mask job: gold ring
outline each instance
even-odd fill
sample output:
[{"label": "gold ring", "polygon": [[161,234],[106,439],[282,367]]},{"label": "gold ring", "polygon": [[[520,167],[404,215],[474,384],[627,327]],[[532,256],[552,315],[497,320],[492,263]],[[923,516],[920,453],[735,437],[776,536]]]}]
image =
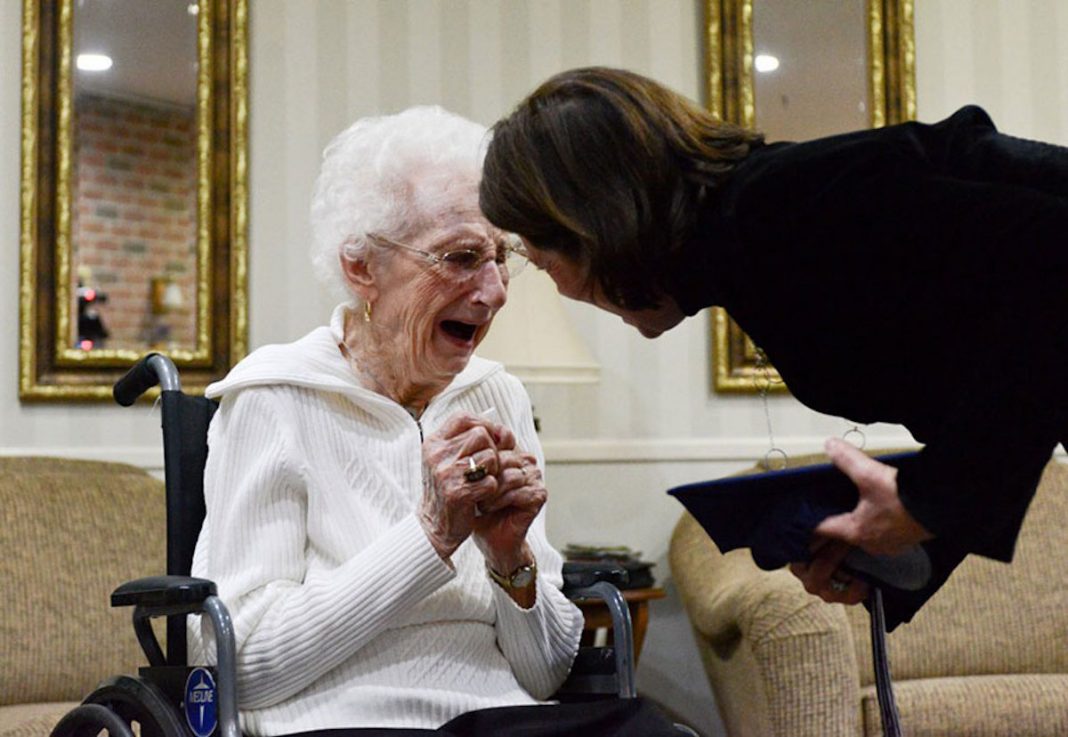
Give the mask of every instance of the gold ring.
[{"label": "gold ring", "polygon": [[463,474],[466,481],[470,483],[477,483],[486,477],[488,473],[486,466],[482,463],[477,464],[472,456],[468,456],[468,467]]}]

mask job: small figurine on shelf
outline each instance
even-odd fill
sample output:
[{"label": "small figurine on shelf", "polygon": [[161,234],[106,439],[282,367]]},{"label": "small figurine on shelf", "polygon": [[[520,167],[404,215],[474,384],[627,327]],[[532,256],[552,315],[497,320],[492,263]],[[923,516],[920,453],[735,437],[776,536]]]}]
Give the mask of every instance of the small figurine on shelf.
[{"label": "small figurine on shelf", "polygon": [[77,330],[76,347],[87,351],[96,348],[103,348],[110,333],[104,325],[99,306],[107,302],[107,294],[94,288],[85,286],[79,278],[76,291],[77,301]]}]

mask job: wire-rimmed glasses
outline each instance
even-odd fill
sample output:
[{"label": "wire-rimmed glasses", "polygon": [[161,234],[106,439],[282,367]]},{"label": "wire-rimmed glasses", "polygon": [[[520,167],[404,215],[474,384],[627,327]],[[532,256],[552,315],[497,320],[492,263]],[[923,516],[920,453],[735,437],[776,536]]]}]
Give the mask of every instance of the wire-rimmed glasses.
[{"label": "wire-rimmed glasses", "polygon": [[439,254],[402,243],[376,233],[368,232],[367,237],[377,244],[400,249],[419,255],[431,265],[439,267],[449,278],[458,281],[465,281],[475,276],[487,262],[493,261],[497,266],[503,279],[516,277],[530,260],[518,236],[511,234],[506,234],[495,244],[486,243],[486,248],[481,249],[469,248],[450,250]]}]

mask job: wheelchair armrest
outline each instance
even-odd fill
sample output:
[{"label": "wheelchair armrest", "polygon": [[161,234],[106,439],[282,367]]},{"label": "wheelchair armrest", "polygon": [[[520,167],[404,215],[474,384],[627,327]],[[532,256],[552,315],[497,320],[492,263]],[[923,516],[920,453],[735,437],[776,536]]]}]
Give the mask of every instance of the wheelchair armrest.
[{"label": "wheelchair armrest", "polygon": [[200,610],[202,604],[206,598],[217,594],[216,586],[213,581],[197,578],[178,576],[153,576],[126,582],[114,590],[111,595],[111,607],[117,607],[134,605],[153,610],[160,610],[157,615],[195,612]]},{"label": "wheelchair armrest", "polygon": [[215,582],[209,580],[182,576],[153,576],[126,582],[111,593],[111,607],[134,606],[132,621],[135,633],[149,663],[154,667],[166,666],[166,660],[149,620],[154,617],[189,614],[204,611],[210,602],[217,602]]},{"label": "wheelchair armrest", "polygon": [[624,568],[610,563],[598,562],[580,562],[572,561],[563,563],[563,593],[569,596],[573,590],[585,589],[600,581],[604,581],[618,588],[624,587],[628,583],[629,574]]},{"label": "wheelchair armrest", "polygon": [[[619,698],[634,698],[636,694],[632,623],[629,608],[620,590],[614,582],[626,583],[628,575],[625,569],[610,564],[596,563],[571,563],[564,565],[564,584],[563,591],[568,598],[577,601],[593,599],[603,600],[609,612],[612,622],[614,644],[611,655],[587,656],[597,658],[611,657],[614,661]],[[591,673],[595,680],[600,680],[598,673]]]}]

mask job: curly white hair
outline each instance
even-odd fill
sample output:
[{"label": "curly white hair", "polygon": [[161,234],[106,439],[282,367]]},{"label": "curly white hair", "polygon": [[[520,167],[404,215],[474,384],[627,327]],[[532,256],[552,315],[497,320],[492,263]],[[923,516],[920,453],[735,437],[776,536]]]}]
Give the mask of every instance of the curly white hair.
[{"label": "curly white hair", "polygon": [[[487,128],[437,106],[416,106],[393,115],[362,118],[334,138],[324,150],[322,166],[316,182],[310,210],[313,239],[311,258],[317,278],[343,300],[356,300],[343,276],[342,261],[359,259],[367,247],[366,233],[375,232],[398,240],[419,230],[425,217],[441,208],[436,201],[455,191],[455,187],[471,187],[475,201],[487,139]],[[414,187],[417,176],[422,186]]]}]

